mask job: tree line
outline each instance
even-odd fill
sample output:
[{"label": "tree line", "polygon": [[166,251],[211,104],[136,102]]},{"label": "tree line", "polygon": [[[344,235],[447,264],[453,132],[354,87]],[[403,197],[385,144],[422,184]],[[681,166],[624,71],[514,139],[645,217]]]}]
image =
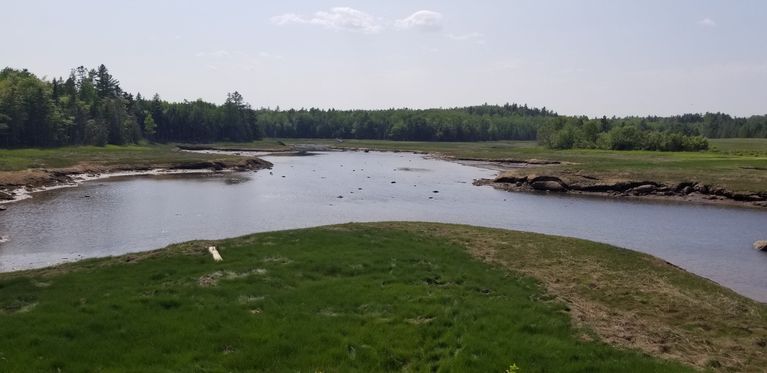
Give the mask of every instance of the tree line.
[{"label": "tree line", "polygon": [[460,108],[416,110],[411,109],[365,110],[351,110],[347,111],[314,109],[290,110],[285,111],[261,109],[257,115],[258,121],[263,127],[265,135],[269,137],[308,138],[338,138],[429,141],[478,141],[501,140],[535,140],[538,127],[555,118],[555,114],[543,109],[529,108],[525,105],[508,104],[503,106],[489,105]]},{"label": "tree line", "polygon": [[157,94],[149,101],[139,94],[135,96],[121,89],[118,81],[109,72],[106,66],[100,65],[97,69],[74,68],[68,77],[43,80],[26,70],[7,68],[0,71],[0,147],[45,147],[69,145],[94,145],[138,143],[143,140],[164,142],[183,141],[250,141],[261,138],[261,129],[256,123],[255,113],[238,92],[230,93],[222,106],[201,101],[174,103],[163,101]]},{"label": "tree line", "polygon": [[539,128],[537,137],[539,144],[556,149],[569,149],[573,148],[592,149],[627,150],[680,151],[696,151],[707,150],[709,145],[707,139],[699,134],[701,129],[690,126],[676,126],[671,123],[650,122],[642,118],[609,119],[605,117],[598,119],[591,119],[584,117],[561,117],[559,121],[549,123]]},{"label": "tree line", "polygon": [[168,102],[155,95],[150,99],[123,91],[105,65],[92,69],[81,67],[73,69],[67,78],[42,79],[27,70],[7,68],[0,71],[0,147],[43,147],[69,145],[94,145],[138,143],[142,141],[203,143],[220,141],[247,142],[267,136],[277,138],[336,138],[444,141],[536,140],[543,145],[554,148],[584,148],[670,150],[700,150],[708,147],[705,138],[736,137],[767,137],[767,116],[735,117],[720,113],[693,114],[665,117],[592,118],[560,115],[545,108],[536,108],[516,104],[471,106],[458,108],[431,109],[341,110],[252,108],[238,92],[229,93],[222,105],[201,101]]}]

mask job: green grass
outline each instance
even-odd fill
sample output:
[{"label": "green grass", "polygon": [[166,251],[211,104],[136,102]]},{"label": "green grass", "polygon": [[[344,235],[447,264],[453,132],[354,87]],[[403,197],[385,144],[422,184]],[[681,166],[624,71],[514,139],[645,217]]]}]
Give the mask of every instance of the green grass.
[{"label": "green grass", "polygon": [[48,148],[0,149],[0,171],[16,171],[34,168],[64,168],[83,164],[107,166],[161,166],[192,161],[218,159],[228,159],[233,157],[229,156],[198,154],[178,151],[177,147],[170,145],[137,145],[119,146],[110,145],[103,147],[91,146]]},{"label": "green grass", "polygon": [[709,140],[710,146],[712,150],[725,153],[730,153],[744,155],[760,155],[762,156],[767,155],[767,139],[758,139],[736,138],[731,139],[713,139]]},{"label": "green grass", "polygon": [[[524,372],[662,372],[693,371],[688,367],[630,350],[620,349],[592,339],[587,327],[573,327],[567,310],[569,305],[552,297],[541,282],[506,267],[483,263],[467,244],[454,240],[458,237],[521,239],[531,253],[551,242],[547,236],[453,226],[414,224],[359,224],[253,235],[217,242],[225,261],[215,264],[204,249],[208,242],[184,243],[155,252],[81,262],[48,269],[0,275],[0,372],[54,371],[364,371],[457,371],[502,372],[514,363]],[[577,240],[565,240],[576,249],[604,251],[606,246]],[[639,263],[634,256],[618,256],[618,262]],[[439,239],[428,229],[453,233]]]}]

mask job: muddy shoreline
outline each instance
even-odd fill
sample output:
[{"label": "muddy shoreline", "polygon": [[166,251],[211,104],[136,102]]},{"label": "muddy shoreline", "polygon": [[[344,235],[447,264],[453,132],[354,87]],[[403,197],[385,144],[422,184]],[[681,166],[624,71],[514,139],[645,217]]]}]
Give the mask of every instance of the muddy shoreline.
[{"label": "muddy shoreline", "polygon": [[60,188],[76,186],[85,181],[124,176],[159,175],[181,174],[188,173],[233,172],[254,171],[272,168],[272,163],[258,158],[245,158],[240,160],[208,161],[194,161],[154,166],[139,165],[87,166],[80,165],[67,168],[47,169],[31,169],[20,171],[6,171],[0,172],[0,206],[25,199],[30,198],[32,193]]}]

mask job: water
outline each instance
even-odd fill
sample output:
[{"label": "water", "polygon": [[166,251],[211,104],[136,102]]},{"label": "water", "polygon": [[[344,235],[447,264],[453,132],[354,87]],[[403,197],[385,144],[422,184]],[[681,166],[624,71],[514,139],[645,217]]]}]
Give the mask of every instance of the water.
[{"label": "water", "polygon": [[669,203],[619,201],[607,199],[505,192],[471,185],[473,179],[494,176],[494,171],[402,153],[333,152],[303,157],[264,157],[275,164],[272,175],[267,171],[219,176],[176,176],[117,178],[85,183],[81,186],[36,194],[34,198],[9,205],[8,211],[0,212],[0,235],[8,235],[9,241],[0,244],[0,271],[40,267],[76,259],[120,254],[156,248],[172,243],[194,239],[215,239],[259,232],[358,221],[412,220],[458,223],[578,237],[617,245],[652,254],[760,301],[767,301],[767,254],[753,250],[750,245],[757,239],[767,239],[767,211]]}]

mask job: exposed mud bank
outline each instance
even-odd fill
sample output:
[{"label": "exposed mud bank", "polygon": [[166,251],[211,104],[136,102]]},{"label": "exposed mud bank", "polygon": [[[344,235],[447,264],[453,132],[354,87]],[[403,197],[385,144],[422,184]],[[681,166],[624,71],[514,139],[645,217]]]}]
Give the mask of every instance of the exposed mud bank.
[{"label": "exposed mud bank", "polygon": [[654,181],[618,180],[600,179],[596,177],[585,175],[557,175],[523,174],[516,172],[503,172],[494,179],[480,179],[475,181],[474,185],[490,185],[500,190],[527,192],[548,192],[578,194],[618,198],[631,198],[680,201],[710,204],[739,206],[761,208],[767,207],[767,192],[736,192],[715,186],[692,181],[683,182],[675,184],[666,184]]},{"label": "exposed mud bank", "polygon": [[23,199],[29,198],[30,193],[64,187],[75,186],[84,181],[116,176],[137,175],[152,175],[199,172],[244,171],[253,171],[272,168],[272,163],[258,158],[247,158],[238,160],[210,161],[195,161],[162,165],[149,166],[145,165],[116,165],[112,166],[98,165],[80,165],[68,168],[54,169],[32,169],[21,171],[10,171],[0,172],[0,204],[17,201]]},{"label": "exposed mud bank", "polygon": [[183,144],[185,145],[177,145],[177,149],[178,148],[182,150],[193,151],[210,151],[233,152],[257,152],[270,153],[291,152],[296,151],[291,147],[287,146],[284,148],[277,149],[271,148],[264,148],[232,147],[219,147],[215,146],[205,145]]}]

